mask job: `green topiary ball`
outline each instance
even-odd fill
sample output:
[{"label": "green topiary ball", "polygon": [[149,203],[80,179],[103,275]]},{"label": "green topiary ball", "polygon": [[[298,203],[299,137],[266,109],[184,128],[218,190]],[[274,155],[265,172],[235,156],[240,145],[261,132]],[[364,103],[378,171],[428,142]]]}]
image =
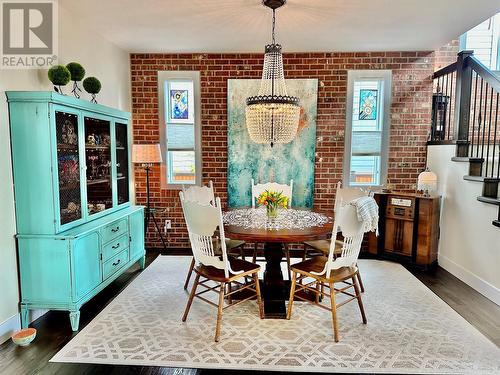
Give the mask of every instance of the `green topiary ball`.
[{"label": "green topiary ball", "polygon": [[99,80],[95,77],[88,77],[83,80],[83,86],[86,92],[90,94],[96,94],[100,92],[101,88],[101,84]]},{"label": "green topiary ball", "polygon": [[48,77],[49,79],[54,85],[59,86],[63,86],[69,83],[69,82],[71,78],[71,74],[69,70],[65,66],[61,65],[57,65],[52,67],[51,67],[48,72]]},{"label": "green topiary ball", "polygon": [[72,81],[80,81],[84,78],[85,74],[85,70],[82,65],[76,62],[71,62],[66,65],[66,67],[70,72]]}]

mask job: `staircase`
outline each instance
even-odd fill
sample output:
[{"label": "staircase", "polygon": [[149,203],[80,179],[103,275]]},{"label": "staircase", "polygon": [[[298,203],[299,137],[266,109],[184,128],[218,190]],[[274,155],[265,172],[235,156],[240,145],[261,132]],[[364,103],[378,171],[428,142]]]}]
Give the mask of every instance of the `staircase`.
[{"label": "staircase", "polygon": [[500,78],[476,59],[470,51],[461,51],[456,62],[434,73],[433,77],[434,83],[431,136],[429,144],[456,144],[456,156],[451,158],[453,162],[469,163],[468,174],[464,176],[465,181],[482,182],[482,194],[476,199],[484,203],[498,206],[498,217],[492,221],[493,225],[500,228],[500,201],[499,194],[500,172],[500,123],[499,119],[500,95]]}]

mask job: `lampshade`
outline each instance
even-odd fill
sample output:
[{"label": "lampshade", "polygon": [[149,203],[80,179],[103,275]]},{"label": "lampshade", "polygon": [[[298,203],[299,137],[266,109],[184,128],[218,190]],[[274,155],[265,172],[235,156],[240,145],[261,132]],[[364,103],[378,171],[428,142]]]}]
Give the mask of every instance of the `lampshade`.
[{"label": "lampshade", "polygon": [[437,189],[437,185],[438,179],[436,174],[434,173],[427,167],[426,170],[419,174],[418,179],[417,186],[417,190],[423,191],[427,195],[431,192],[435,192]]},{"label": "lampshade", "polygon": [[162,161],[161,149],[160,144],[134,144],[132,148],[132,162],[139,164],[148,164],[161,163]]}]

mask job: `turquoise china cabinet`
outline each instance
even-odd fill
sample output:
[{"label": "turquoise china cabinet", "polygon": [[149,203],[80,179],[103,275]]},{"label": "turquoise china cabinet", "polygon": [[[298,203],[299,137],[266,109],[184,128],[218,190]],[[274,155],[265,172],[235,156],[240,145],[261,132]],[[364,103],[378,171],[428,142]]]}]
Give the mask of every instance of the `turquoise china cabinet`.
[{"label": "turquoise china cabinet", "polygon": [[130,177],[132,172],[130,160],[129,113],[53,92],[7,92],[9,107],[19,260],[22,299],[21,304],[22,327],[27,327],[29,310],[36,309],[67,310],[73,331],[79,328],[80,307],[136,262],[143,268],[145,259],[144,238],[144,208],[130,204]]}]

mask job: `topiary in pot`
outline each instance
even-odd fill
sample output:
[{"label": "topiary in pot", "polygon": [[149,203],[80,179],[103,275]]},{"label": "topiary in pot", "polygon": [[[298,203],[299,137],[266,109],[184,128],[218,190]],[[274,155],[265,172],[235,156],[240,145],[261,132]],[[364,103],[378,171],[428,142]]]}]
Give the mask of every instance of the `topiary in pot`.
[{"label": "topiary in pot", "polygon": [[55,92],[63,93],[61,86],[65,86],[70,81],[71,77],[70,71],[66,67],[62,65],[57,65],[50,68],[48,72],[48,76],[49,80],[53,83]]},{"label": "topiary in pot", "polygon": [[99,80],[95,77],[88,77],[83,80],[83,86],[86,92],[88,92],[92,97],[91,102],[96,103],[97,103],[96,96],[96,94],[100,92],[101,88],[101,84]]},{"label": "topiary in pot", "polygon": [[71,80],[74,82],[72,92],[76,98],[80,98],[80,94],[81,90],[78,86],[77,82],[81,81],[84,78],[85,74],[85,70],[82,65],[76,62],[71,62],[66,65],[66,67],[70,72],[71,76]]}]

